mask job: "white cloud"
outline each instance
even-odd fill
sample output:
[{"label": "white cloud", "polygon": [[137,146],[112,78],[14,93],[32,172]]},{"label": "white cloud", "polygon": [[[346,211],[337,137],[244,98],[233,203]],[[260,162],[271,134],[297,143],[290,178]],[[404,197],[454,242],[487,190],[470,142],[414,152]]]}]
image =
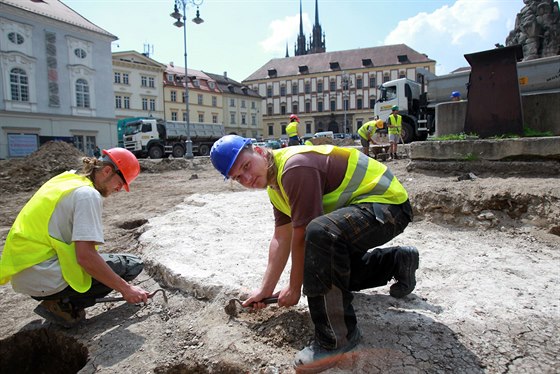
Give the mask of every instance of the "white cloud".
[{"label": "white cloud", "polygon": [[[293,55],[293,48],[299,32],[300,19],[299,14],[292,16],[288,16],[283,19],[272,21],[269,26],[271,33],[267,38],[259,43],[265,52],[275,54],[284,54],[287,44],[290,55]],[[307,13],[302,13],[302,17],[304,34],[308,40],[310,31],[312,28],[312,24]]]},{"label": "white cloud", "polygon": [[384,44],[396,44],[403,43],[437,61],[437,74],[445,74],[459,67],[468,65],[463,55],[493,48],[495,43],[505,43],[505,38],[512,27],[512,21],[522,6],[512,1],[488,0],[457,0],[452,6],[444,6],[430,13],[422,12],[413,17],[399,22],[395,30],[389,33],[385,39]]}]

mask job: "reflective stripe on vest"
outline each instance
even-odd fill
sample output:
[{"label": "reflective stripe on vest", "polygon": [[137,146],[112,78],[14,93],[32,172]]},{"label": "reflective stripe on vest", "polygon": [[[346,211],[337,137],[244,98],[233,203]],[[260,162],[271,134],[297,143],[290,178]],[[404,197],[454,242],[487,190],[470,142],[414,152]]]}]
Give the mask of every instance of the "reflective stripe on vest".
[{"label": "reflective stripe on vest", "polygon": [[393,115],[390,115],[389,117],[391,125],[396,126],[398,127],[394,128],[390,127],[388,129],[388,134],[401,134],[402,124],[402,116],[398,114],[396,120]]},{"label": "reflective stripe on vest", "polygon": [[365,155],[356,149],[348,148],[336,148],[330,145],[322,145],[311,147],[291,147],[273,151],[275,162],[278,168],[277,179],[279,190],[268,187],[269,198],[275,207],[286,215],[291,216],[291,210],[288,198],[281,182],[281,178],[286,161],[295,154],[307,152],[314,152],[327,155],[334,151],[346,153],[348,157],[348,166],[342,182],[335,190],[323,196],[323,209],[325,214],[345,206],[368,202],[372,202],[388,204],[402,204],[409,198],[406,190],[387,168],[386,166]]},{"label": "reflective stripe on vest", "polygon": [[48,225],[51,217],[60,199],[78,187],[87,186],[93,186],[91,180],[86,177],[66,172],[54,177],[44,184],[25,205],[18,215],[6,239],[3,253],[0,259],[0,285],[8,282],[14,274],[40,263],[56,255],[59,261],[63,278],[73,289],[79,292],[86,292],[91,286],[91,277],[77,262],[74,243],[68,244],[49,236]]},{"label": "reflective stripe on vest", "polygon": [[297,130],[298,123],[296,122],[292,122],[288,124],[286,128],[286,133],[288,137],[294,137],[298,136],[298,128]]}]

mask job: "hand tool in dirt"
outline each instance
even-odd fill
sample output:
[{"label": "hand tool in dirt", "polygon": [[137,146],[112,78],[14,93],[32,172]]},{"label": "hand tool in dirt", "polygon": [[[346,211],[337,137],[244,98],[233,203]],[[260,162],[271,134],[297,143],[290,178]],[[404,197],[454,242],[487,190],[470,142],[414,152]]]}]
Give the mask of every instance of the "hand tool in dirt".
[{"label": "hand tool in dirt", "polygon": [[[410,158],[407,147],[406,148],[404,140],[401,134],[399,134],[399,137],[401,142],[407,158]],[[397,146],[397,151],[398,149],[398,144]]]},{"label": "hand tool in dirt", "polygon": [[[243,307],[243,301],[237,298],[232,298],[234,299],[229,300],[228,304],[226,305],[224,309],[227,315],[234,317],[238,315],[237,305],[238,303],[241,307],[246,308],[247,307]],[[265,298],[260,301],[261,302],[268,305],[269,304],[273,304],[278,302],[278,297],[267,297],[269,298]]]},{"label": "hand tool in dirt", "polygon": [[[95,302],[98,303],[111,302],[122,301],[126,300],[122,296],[120,297],[107,297],[99,298],[95,299]],[[165,290],[161,289],[157,289],[149,294],[148,297],[150,300],[156,293],[161,292],[164,300],[164,301],[166,305],[168,301],[167,296]]]}]

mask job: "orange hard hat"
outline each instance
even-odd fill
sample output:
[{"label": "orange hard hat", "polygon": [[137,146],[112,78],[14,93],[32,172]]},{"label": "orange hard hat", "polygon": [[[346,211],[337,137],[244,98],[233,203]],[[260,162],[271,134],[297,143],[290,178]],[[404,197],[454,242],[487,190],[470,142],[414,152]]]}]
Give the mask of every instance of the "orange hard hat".
[{"label": "orange hard hat", "polygon": [[101,150],[103,155],[102,160],[107,156],[109,160],[114,166],[116,171],[120,173],[125,181],[124,188],[128,193],[129,189],[129,184],[136,179],[140,172],[140,166],[138,160],[134,154],[126,149],[118,147],[105,150]]}]

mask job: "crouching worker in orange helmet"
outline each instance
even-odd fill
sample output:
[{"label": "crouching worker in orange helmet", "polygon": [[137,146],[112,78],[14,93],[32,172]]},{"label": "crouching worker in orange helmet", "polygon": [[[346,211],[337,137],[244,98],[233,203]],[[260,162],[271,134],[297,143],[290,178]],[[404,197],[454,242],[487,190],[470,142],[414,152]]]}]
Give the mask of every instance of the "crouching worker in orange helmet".
[{"label": "crouching worker in orange helmet", "polygon": [[[266,307],[262,299],[278,294],[278,305],[285,307],[297,305],[302,291],[307,297],[311,318],[314,324],[314,343],[295,354],[295,369],[319,371],[335,365],[337,356],[356,347],[361,337],[352,303],[352,291],[387,285],[392,278],[397,281],[390,286],[390,295],[396,298],[403,298],[414,290],[416,283],[415,273],[419,263],[419,255],[416,248],[409,246],[380,247],[402,232],[412,220],[412,211],[407,192],[387,167],[353,148],[341,148],[329,145],[289,147],[275,150],[252,147],[251,140],[235,135],[226,135],[214,144],[209,155],[214,166],[225,178],[230,178],[249,188],[266,189],[274,209],[275,227],[269,246],[268,264],[260,288],[251,293],[243,306],[259,309]],[[291,268],[289,284],[277,291],[276,286],[291,255]]]},{"label": "crouching worker in orange helmet", "polygon": [[123,187],[128,192],[130,183],[139,175],[140,167],[137,159],[131,152],[122,148],[103,149],[101,158],[83,157],[80,171],[63,172],[44,183],[19,213],[7,237],[0,262],[0,285],[10,281],[14,290],[41,301],[34,311],[48,321],[70,328],[85,318],[85,308],[94,305],[97,299],[105,296],[113,290],[118,291],[128,303],[147,302],[149,292],[129,283],[143,270],[143,263],[137,256],[126,254],[101,254],[97,252],[97,246],[104,243],[102,216],[103,198],[120,191]]}]

